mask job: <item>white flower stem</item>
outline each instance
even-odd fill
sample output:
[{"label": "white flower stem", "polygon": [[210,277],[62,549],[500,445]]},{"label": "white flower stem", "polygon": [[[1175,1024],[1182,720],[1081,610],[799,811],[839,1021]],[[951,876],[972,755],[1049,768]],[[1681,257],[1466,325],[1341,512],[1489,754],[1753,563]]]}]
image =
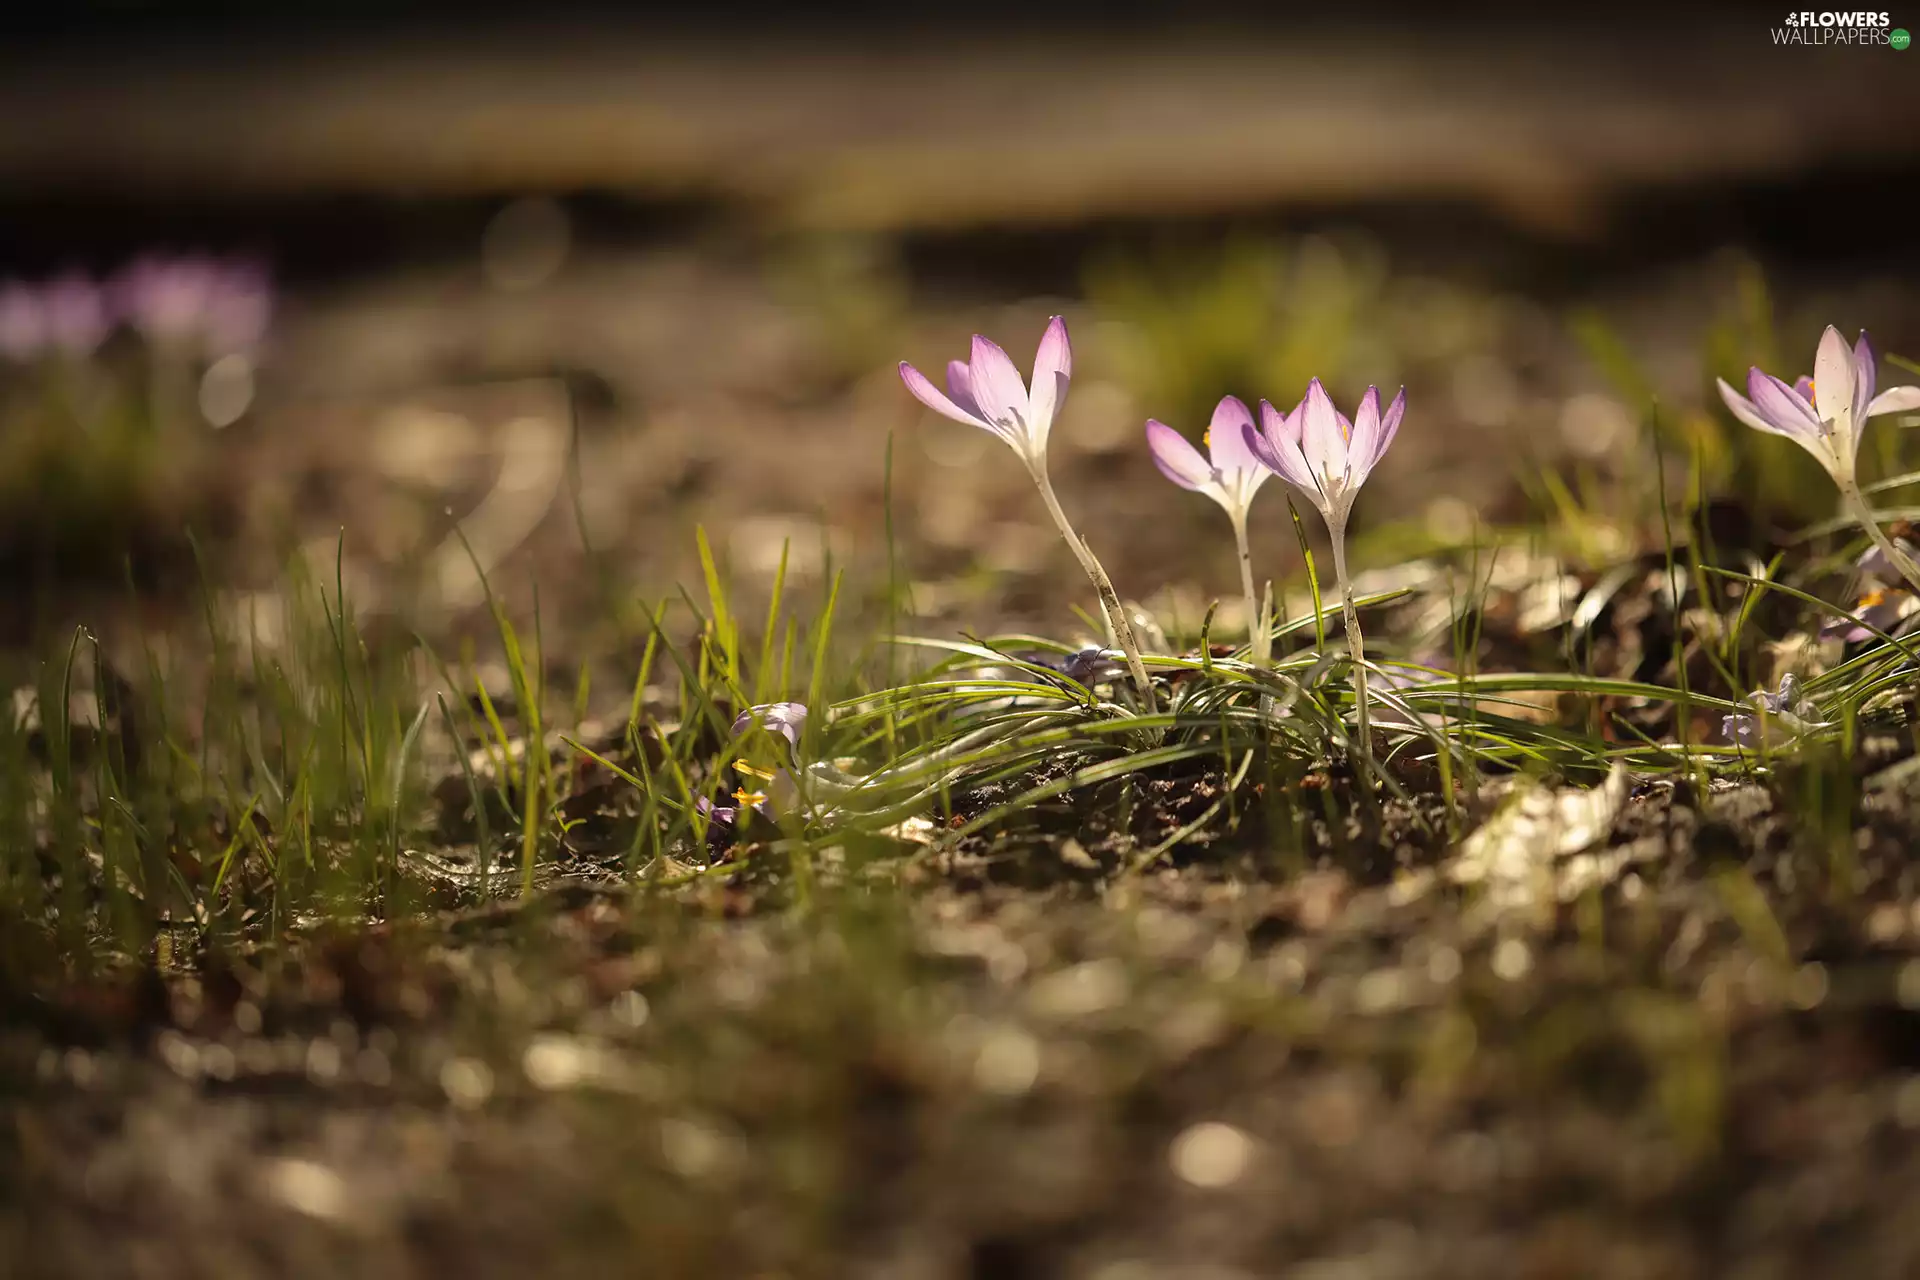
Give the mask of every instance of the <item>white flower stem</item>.
[{"label": "white flower stem", "polygon": [[1272,639],[1271,631],[1256,593],[1245,512],[1234,512],[1232,519],[1238,554],[1242,588],[1245,599],[1250,636],[1251,661],[1256,669],[1265,667],[1269,659]]},{"label": "white flower stem", "polygon": [[1328,521],[1336,580],[1342,596],[1345,630],[1352,663],[1352,680],[1357,710],[1359,750],[1363,756],[1370,757],[1371,747],[1367,676],[1364,653],[1364,640],[1346,564],[1345,545],[1346,522],[1342,519]]},{"label": "white flower stem", "polygon": [[1880,527],[1860,491],[1856,480],[1849,476],[1837,479],[1842,498],[1849,515],[1853,517],[1895,568],[1916,591],[1920,593],[1920,568]]},{"label": "white flower stem", "polygon": [[1124,652],[1133,681],[1142,699],[1151,707],[1153,702],[1152,686],[1141,657],[1140,649],[1124,607],[1111,581],[1088,545],[1074,531],[1058,501],[1042,460],[1029,465],[1049,514],[1095,587],[1100,598],[1112,641]]}]

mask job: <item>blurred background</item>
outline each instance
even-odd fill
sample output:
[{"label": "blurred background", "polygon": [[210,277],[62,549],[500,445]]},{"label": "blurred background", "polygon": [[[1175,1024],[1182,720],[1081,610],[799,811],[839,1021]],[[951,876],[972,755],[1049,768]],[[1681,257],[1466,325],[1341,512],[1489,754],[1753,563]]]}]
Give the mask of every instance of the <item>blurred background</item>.
[{"label": "blurred background", "polygon": [[[1369,383],[1408,387],[1407,429],[1357,508],[1364,566],[1519,532],[1589,564],[1628,554],[1661,526],[1657,471],[1676,502],[1721,498],[1756,547],[1832,507],[1810,459],[1732,425],[1709,390],[1755,361],[1790,378],[1808,367],[1821,325],[1872,329],[1882,351],[1920,355],[1920,311],[1902,255],[1920,182],[1920,52],[1778,45],[1774,12],[1743,4],[1660,14],[1342,5],[1296,15],[1268,5],[975,4],[924,16],[876,7],[768,15],[721,2],[651,21],[629,6],[143,4],[52,5],[8,18],[0,65],[0,565],[13,599],[4,638],[136,598],[162,612],[201,576],[266,591],[296,554],[341,572],[364,607],[428,631],[461,624],[483,600],[474,559],[506,600],[589,634],[616,600],[656,598],[697,577],[696,522],[747,589],[766,587],[786,550],[790,583],[816,590],[831,565],[884,578],[890,552],[929,628],[1071,625],[1073,571],[1018,465],[988,436],[925,413],[898,381],[898,360],[935,370],[983,331],[1027,363],[1048,314],[1068,316],[1077,374],[1052,446],[1057,487],[1124,592],[1190,623],[1220,594],[1222,627],[1237,626],[1231,541],[1218,510],[1165,484],[1142,447],[1149,415],[1197,436],[1219,395],[1293,403],[1316,374],[1349,406]],[[1298,574],[1296,539],[1275,485],[1254,517],[1262,575]]]}]

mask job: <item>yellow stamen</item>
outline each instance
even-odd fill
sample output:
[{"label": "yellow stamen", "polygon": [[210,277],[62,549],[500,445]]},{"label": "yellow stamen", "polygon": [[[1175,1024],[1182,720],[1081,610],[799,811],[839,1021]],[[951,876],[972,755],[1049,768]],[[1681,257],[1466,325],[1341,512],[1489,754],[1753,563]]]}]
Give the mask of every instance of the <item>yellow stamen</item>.
[{"label": "yellow stamen", "polygon": [[765,803],[767,799],[766,794],[759,792],[750,792],[743,788],[739,788],[733,793],[733,797],[739,805],[746,807],[753,807]]},{"label": "yellow stamen", "polygon": [[1209,448],[1211,447],[1211,430],[1209,428],[1203,431],[1203,445]]},{"label": "yellow stamen", "polygon": [[1884,589],[1875,589],[1862,596],[1855,609],[1859,610],[1878,606],[1885,602],[1886,593]]},{"label": "yellow stamen", "polygon": [[772,781],[776,775],[772,772],[758,768],[743,759],[737,759],[734,763],[735,770],[745,775],[757,778],[763,781]]}]

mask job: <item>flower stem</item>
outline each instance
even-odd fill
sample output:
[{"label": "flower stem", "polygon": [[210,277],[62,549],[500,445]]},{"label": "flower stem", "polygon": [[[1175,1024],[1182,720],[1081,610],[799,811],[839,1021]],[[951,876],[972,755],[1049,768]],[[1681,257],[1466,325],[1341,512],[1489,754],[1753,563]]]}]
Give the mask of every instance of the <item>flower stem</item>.
[{"label": "flower stem", "polygon": [[1879,526],[1859,489],[1857,482],[1849,477],[1839,481],[1840,492],[1847,511],[1859,524],[1895,568],[1916,591],[1920,593],[1920,568]]},{"label": "flower stem", "polygon": [[1238,554],[1242,588],[1245,598],[1250,637],[1251,660],[1256,669],[1265,667],[1270,655],[1272,634],[1256,593],[1245,513],[1235,513],[1232,519]]},{"label": "flower stem", "polygon": [[1337,583],[1342,595],[1345,630],[1352,663],[1352,680],[1357,706],[1359,748],[1363,756],[1371,757],[1370,716],[1368,702],[1367,672],[1364,655],[1364,641],[1346,565],[1345,546],[1345,520],[1329,521],[1333,559]]},{"label": "flower stem", "polygon": [[1123,649],[1136,690],[1150,708],[1153,703],[1152,686],[1141,657],[1140,649],[1124,607],[1110,579],[1088,545],[1074,531],[1058,501],[1043,461],[1031,465],[1033,477],[1049,513],[1099,594],[1112,641]]}]

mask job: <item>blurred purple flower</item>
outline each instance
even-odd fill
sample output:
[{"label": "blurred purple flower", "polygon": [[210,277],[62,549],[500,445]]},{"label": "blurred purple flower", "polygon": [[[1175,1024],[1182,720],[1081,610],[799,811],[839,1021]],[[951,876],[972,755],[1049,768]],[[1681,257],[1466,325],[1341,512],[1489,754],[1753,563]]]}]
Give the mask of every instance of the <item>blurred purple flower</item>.
[{"label": "blurred purple flower", "polygon": [[1731,743],[1750,750],[1761,750],[1793,739],[1813,729],[1823,727],[1817,706],[1804,694],[1797,676],[1789,672],[1781,677],[1777,692],[1758,690],[1748,696],[1755,712],[1723,715],[1722,733]]},{"label": "blurred purple flower", "polygon": [[1071,376],[1071,347],[1063,316],[1053,316],[1039,342],[1030,387],[1005,351],[983,335],[973,335],[969,362],[949,361],[946,376],[948,390],[945,394],[909,363],[901,361],[899,371],[910,392],[925,405],[953,420],[984,429],[1000,437],[1032,467],[1042,467],[1052,421],[1066,395]]},{"label": "blurred purple flower", "polygon": [[0,285],[0,354],[14,361],[25,362],[38,358],[45,350],[48,339],[44,309],[37,289],[14,279]]},{"label": "blurred purple flower", "polygon": [[1723,379],[1716,380],[1721,397],[1736,418],[1756,430],[1788,437],[1807,449],[1842,486],[1851,484],[1861,435],[1868,419],[1886,413],[1920,410],[1920,387],[1900,386],[1876,394],[1875,356],[1864,330],[1850,350],[1837,328],[1828,325],[1818,346],[1812,378],[1801,377],[1792,386],[1754,366],[1748,371],[1746,396],[1742,396]]},{"label": "blurred purple flower", "polygon": [[798,702],[780,702],[753,706],[739,715],[731,728],[736,738],[751,725],[757,722],[769,731],[785,737],[792,748],[797,748],[809,713],[805,705]]},{"label": "blurred purple flower", "polygon": [[227,263],[203,256],[170,257],[146,256],[128,265],[112,283],[116,312],[149,342],[164,347],[195,347],[208,357],[248,353],[259,345],[267,333],[272,307],[271,288],[265,271],[254,263]]},{"label": "blurred purple flower", "polygon": [[[1855,560],[1859,597],[1850,610],[1865,626],[1846,618],[1833,618],[1824,623],[1819,634],[1824,638],[1838,638],[1849,644],[1876,637],[1874,633],[1897,634],[1902,623],[1920,607],[1920,601],[1906,586],[1898,568],[1882,548],[1876,545],[1870,547]],[[1916,554],[1913,545],[1902,538],[1889,539],[1896,551],[1910,559]]]},{"label": "blurred purple flower", "polygon": [[1242,434],[1252,454],[1315,502],[1331,530],[1344,526],[1354,496],[1393,442],[1405,411],[1404,387],[1382,413],[1377,387],[1369,387],[1352,421],[1336,410],[1318,378],[1313,378],[1301,403],[1290,413],[1282,413],[1265,400],[1260,404],[1261,428],[1246,424]]},{"label": "blurred purple flower", "polygon": [[113,322],[105,292],[98,283],[80,273],[69,273],[43,284],[38,291],[47,346],[77,358],[91,355],[111,332]]},{"label": "blurred purple flower", "polygon": [[1830,619],[1820,630],[1823,637],[1837,636],[1849,644],[1873,638],[1878,634],[1894,635],[1898,633],[1902,623],[1913,611],[1915,596],[1901,587],[1871,589],[1856,602],[1850,611],[1864,626],[1845,618]]}]

